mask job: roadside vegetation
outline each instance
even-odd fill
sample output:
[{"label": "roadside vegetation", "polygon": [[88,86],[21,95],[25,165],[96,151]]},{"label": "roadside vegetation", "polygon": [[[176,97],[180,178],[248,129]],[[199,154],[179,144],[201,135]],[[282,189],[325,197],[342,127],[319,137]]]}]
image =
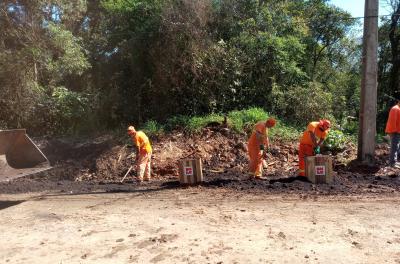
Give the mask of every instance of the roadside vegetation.
[{"label": "roadside vegetation", "polygon": [[[190,134],[200,133],[204,127],[214,127],[221,128],[226,127],[236,133],[242,134],[245,138],[250,136],[254,125],[259,121],[264,121],[269,117],[275,117],[269,113],[260,108],[250,108],[245,110],[237,110],[229,112],[225,115],[221,114],[212,114],[204,116],[196,116],[192,117],[184,116],[179,116],[171,118],[162,124],[152,120],[146,122],[141,128],[145,133],[151,137],[155,137],[168,134],[172,132],[182,132]],[[281,119],[277,119],[277,125],[269,131],[270,140],[291,141],[297,141],[304,131],[307,124],[302,127],[295,125],[291,125],[288,121]],[[347,143],[354,142],[355,138],[352,134],[349,134],[344,131],[338,129],[338,125],[334,125],[325,143],[325,147],[330,150],[337,151],[345,148]],[[227,121],[225,125],[225,116]]]},{"label": "roadside vegetation", "polygon": [[[102,130],[116,130],[130,123],[156,133],[180,127],[192,133],[208,123],[223,120],[223,113],[228,115],[229,126],[239,132],[269,114],[290,125],[275,128],[283,138],[290,138],[310,121],[325,117],[331,120],[346,133],[356,133],[354,127],[357,123],[360,100],[360,75],[361,57],[360,32],[355,32],[360,20],[351,18],[350,14],[324,0],[277,1],[273,0],[129,0],[122,1],[108,0],[91,1],[71,0],[46,1],[42,0],[21,1],[5,0],[0,2],[0,129],[25,128],[33,135],[80,135]],[[384,17],[380,23],[379,48],[378,131],[382,132],[389,107],[393,104],[393,97],[397,96],[400,71],[399,48],[399,0],[388,1],[388,9],[393,16]]]}]

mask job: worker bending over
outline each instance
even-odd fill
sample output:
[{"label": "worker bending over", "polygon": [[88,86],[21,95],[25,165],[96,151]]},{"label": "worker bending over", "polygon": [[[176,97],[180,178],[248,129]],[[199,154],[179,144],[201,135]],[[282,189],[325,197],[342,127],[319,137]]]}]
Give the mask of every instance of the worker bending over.
[{"label": "worker bending over", "polygon": [[331,124],[329,120],[324,119],[322,120],[309,123],[300,140],[299,151],[299,176],[305,176],[305,157],[309,156],[313,156],[320,153],[320,147],[328,135]]},{"label": "worker bending over", "polygon": [[133,126],[129,126],[127,130],[128,135],[130,135],[134,144],[136,145],[136,160],[137,177],[140,182],[144,180],[149,182],[151,175],[151,164],[152,148],[149,140],[145,133],[141,131],[136,131]]},{"label": "worker bending over", "polygon": [[263,167],[263,161],[266,157],[266,152],[269,148],[268,129],[274,127],[277,121],[273,118],[269,118],[268,120],[258,122],[255,126],[251,136],[248,142],[249,166],[250,178],[261,179],[262,175]]}]

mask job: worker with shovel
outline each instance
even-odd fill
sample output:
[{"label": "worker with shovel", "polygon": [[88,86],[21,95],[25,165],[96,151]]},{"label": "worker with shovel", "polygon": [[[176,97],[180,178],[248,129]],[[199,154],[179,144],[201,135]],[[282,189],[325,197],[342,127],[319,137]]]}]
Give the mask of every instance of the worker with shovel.
[{"label": "worker with shovel", "polygon": [[322,120],[309,123],[300,140],[299,151],[298,150],[299,160],[299,176],[305,176],[305,157],[320,154],[320,147],[328,135],[331,126],[331,122],[326,119],[322,119]]},{"label": "worker with shovel", "polygon": [[277,121],[273,118],[269,118],[268,120],[258,122],[255,126],[251,136],[248,142],[249,166],[250,178],[258,179],[262,179],[263,165],[263,161],[265,161],[266,156],[266,152],[269,148],[268,129],[274,127]]},{"label": "worker with shovel", "polygon": [[151,164],[152,148],[149,140],[145,133],[141,131],[136,131],[133,126],[129,126],[127,130],[128,135],[131,136],[133,142],[136,146],[136,161],[137,177],[140,182],[144,180],[149,182],[151,175]]}]

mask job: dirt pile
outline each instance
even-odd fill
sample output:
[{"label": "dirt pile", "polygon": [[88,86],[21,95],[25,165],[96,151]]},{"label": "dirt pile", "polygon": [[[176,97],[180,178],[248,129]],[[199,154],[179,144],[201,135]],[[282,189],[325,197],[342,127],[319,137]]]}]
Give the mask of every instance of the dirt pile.
[{"label": "dirt pile", "polygon": [[[153,170],[154,180],[146,185],[141,184],[141,188],[175,188],[180,185],[177,183],[178,171],[178,160],[190,156],[201,157],[203,161],[204,173],[206,181],[203,187],[221,187],[232,188],[237,190],[254,192],[258,191],[267,192],[299,193],[332,194],[386,193],[400,191],[399,171],[386,168],[389,150],[387,145],[379,145],[376,152],[377,162],[376,167],[367,167],[354,161],[356,157],[356,147],[350,144],[345,150],[334,154],[334,169],[336,173],[334,183],[329,185],[315,185],[299,181],[295,179],[298,164],[297,149],[297,142],[272,142],[273,151],[268,154],[266,175],[271,181],[260,181],[248,180],[247,168],[248,162],[246,147],[247,135],[234,133],[225,128],[213,127],[203,129],[201,134],[191,136],[178,132],[165,136],[152,139],[154,153],[153,158]],[[33,176],[21,178],[9,183],[0,184],[0,192],[17,192],[51,190],[68,191],[72,192],[100,190],[107,191],[131,191],[138,187],[137,183],[133,181],[135,172],[131,173],[125,185],[118,184],[121,179],[128,169],[134,162],[134,149],[130,146],[119,142],[110,136],[105,136],[94,139],[78,140],[66,139],[54,139],[40,142],[40,146],[52,164],[53,170]]]}]

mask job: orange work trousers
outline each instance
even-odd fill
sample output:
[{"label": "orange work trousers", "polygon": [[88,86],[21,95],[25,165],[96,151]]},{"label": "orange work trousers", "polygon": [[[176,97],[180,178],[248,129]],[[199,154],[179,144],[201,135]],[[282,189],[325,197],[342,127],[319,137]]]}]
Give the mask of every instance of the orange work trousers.
[{"label": "orange work trousers", "polygon": [[314,150],[312,145],[304,144],[300,143],[299,148],[299,153],[298,151],[299,159],[299,176],[305,176],[305,157],[314,155]]},{"label": "orange work trousers", "polygon": [[256,146],[248,145],[249,163],[249,171],[252,176],[256,177],[260,177],[262,176],[263,168],[263,164],[262,153],[258,145]]},{"label": "orange work trousers", "polygon": [[151,174],[151,157],[152,153],[148,153],[146,154],[139,154],[139,156],[137,162],[137,176],[140,181],[145,180],[150,180]]}]

